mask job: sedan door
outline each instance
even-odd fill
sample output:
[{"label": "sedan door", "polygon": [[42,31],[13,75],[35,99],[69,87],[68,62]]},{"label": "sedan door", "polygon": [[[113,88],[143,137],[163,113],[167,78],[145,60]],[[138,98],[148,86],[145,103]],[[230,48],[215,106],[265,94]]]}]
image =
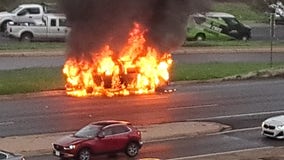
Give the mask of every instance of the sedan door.
[{"label": "sedan door", "polygon": [[128,128],[124,126],[112,126],[103,130],[103,134],[104,136],[100,138],[99,137],[97,142],[98,142],[96,146],[100,148],[93,148],[101,153],[105,153],[110,152],[120,151],[124,150],[129,140],[128,138],[129,128]]}]

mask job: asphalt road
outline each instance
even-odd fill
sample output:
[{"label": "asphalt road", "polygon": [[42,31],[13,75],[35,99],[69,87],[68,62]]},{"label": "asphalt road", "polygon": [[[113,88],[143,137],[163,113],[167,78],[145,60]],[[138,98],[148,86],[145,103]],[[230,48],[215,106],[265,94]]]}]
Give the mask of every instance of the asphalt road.
[{"label": "asphalt road", "polygon": [[[71,131],[75,130],[92,121],[108,119],[113,119],[128,120],[137,125],[142,125],[178,121],[216,121],[227,124],[239,129],[240,128],[255,127],[260,125],[262,120],[272,115],[284,113],[283,107],[284,81],[280,80],[267,80],[265,81],[255,81],[233,82],[206,84],[176,85],[177,92],[170,94],[163,94],[136,96],[120,97],[115,97],[111,98],[103,97],[76,98],[63,95],[59,96],[42,97],[32,98],[24,97],[16,99],[7,99],[1,100],[0,106],[1,110],[0,123],[0,137],[46,133],[54,132]],[[230,118],[226,117],[222,118],[222,116],[229,116]],[[247,121],[250,123],[239,123]]]},{"label": "asphalt road", "polygon": [[[204,136],[191,138],[183,138],[172,140],[162,141],[150,143],[146,143],[140,151],[139,155],[134,159],[155,158],[165,160],[178,160],[193,159],[198,157],[207,155],[211,154],[228,152],[233,151],[251,149],[256,149],[268,147],[274,147],[283,146],[283,142],[278,140],[268,139],[264,137],[260,136],[260,132],[259,128],[254,130],[229,132],[231,133],[216,134]],[[94,159],[99,160],[115,159],[119,160],[123,160],[128,159],[123,153],[117,155],[117,157],[111,158],[105,155],[103,156],[95,156]],[[58,160],[58,158],[51,155],[46,155],[42,156],[28,157],[27,160]]]},{"label": "asphalt road", "polygon": [[[271,30],[269,25],[267,24],[262,24],[258,25],[252,26],[252,32],[251,30],[252,40],[270,40],[271,35],[270,37],[271,31],[269,30]],[[274,40],[284,40],[284,25],[276,25],[275,28],[275,35]]]},{"label": "asphalt road", "polygon": [[[16,135],[21,135],[45,133],[50,132],[73,131],[92,121],[107,119],[115,119],[128,120],[132,122],[136,125],[145,125],[155,123],[162,123],[176,121],[210,121],[223,123],[232,126],[233,131],[226,132],[222,134],[216,134],[193,138],[175,137],[181,139],[161,141],[152,143],[146,143],[141,151],[140,158],[151,157],[175,160],[179,157],[189,157],[213,153],[266,147],[271,146],[279,146],[283,145],[282,141],[277,141],[260,137],[259,127],[262,121],[266,118],[284,113],[283,107],[284,103],[283,101],[284,83],[282,79],[268,80],[217,83],[182,85],[176,85],[177,92],[172,94],[163,94],[139,96],[119,97],[110,98],[102,97],[76,98],[64,96],[36,97],[31,98],[25,97],[21,97],[11,99],[7,98],[1,100],[0,135],[2,137]],[[57,159],[49,155],[44,156],[27,158],[32,160]],[[125,159],[125,155],[119,155],[117,159]],[[108,157],[102,156],[95,159],[108,159]]]},{"label": "asphalt road", "polygon": [[[187,157],[187,158],[214,153],[277,146],[283,146],[282,141],[265,138],[260,135],[260,124],[266,118],[284,113],[283,107],[284,103],[283,98],[284,82],[281,78],[276,80],[244,81],[240,82],[216,83],[204,84],[177,85],[178,92],[170,94],[106,98],[83,98],[81,99],[63,96],[31,98],[22,98],[2,100],[0,104],[1,112],[5,114],[0,116],[0,130],[1,136],[33,134],[62,131],[71,131],[79,128],[84,124],[94,121],[104,119],[117,119],[128,120],[137,125],[168,122],[175,121],[209,121],[218,122],[232,126],[232,130],[214,134],[196,137],[178,137],[174,140],[164,140],[145,144],[138,158],[144,158],[148,157],[163,159],[178,160],[177,157]],[[37,157],[28,157],[28,160],[54,160],[58,158],[49,155]],[[123,154],[114,159],[127,159]],[[110,159],[106,156],[100,156],[95,159]]]}]

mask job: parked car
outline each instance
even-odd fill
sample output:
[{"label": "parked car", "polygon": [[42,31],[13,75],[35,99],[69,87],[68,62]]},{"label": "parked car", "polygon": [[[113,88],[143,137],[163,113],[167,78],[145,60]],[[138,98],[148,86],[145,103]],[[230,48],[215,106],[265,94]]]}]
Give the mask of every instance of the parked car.
[{"label": "parked car", "polygon": [[280,139],[284,139],[284,115],[280,115],[282,116],[277,116],[266,119],[262,124],[262,132],[261,130],[262,135],[269,137]]},{"label": "parked car", "polygon": [[141,132],[133,126],[128,122],[122,121],[115,121],[104,121],[94,122],[84,127],[74,134],[62,138],[53,143],[53,154],[58,157],[65,158],[74,158],[80,160],[89,160],[91,157],[91,155],[104,154],[123,152],[130,157],[134,157],[138,154],[139,150],[142,146],[141,136]]},{"label": "parked car", "polygon": [[273,11],[275,15],[275,23],[278,24],[284,24],[284,6],[282,2],[280,1],[275,2],[277,3],[273,3],[269,5],[269,8],[273,9],[275,11]]},{"label": "parked car", "polygon": [[207,40],[205,39],[212,40],[230,40],[234,39],[243,40],[247,40],[251,38],[251,28],[248,26],[243,24],[236,19],[236,17],[230,14],[221,12],[207,12],[209,13],[191,15],[189,18],[188,26],[186,36],[187,34],[187,40]]},{"label": "parked car", "polygon": [[0,150],[0,160],[25,160],[24,156],[22,155],[11,153],[6,151]]},{"label": "parked car", "polygon": [[67,25],[67,23],[65,15],[59,14],[45,14],[42,18],[43,24],[39,25],[32,23],[25,22],[21,23],[10,22],[7,27],[7,35],[14,38],[18,39],[22,41],[43,40],[65,40],[67,37],[70,31],[70,29]]},{"label": "parked car", "polygon": [[33,23],[38,25],[43,24],[42,18],[44,14],[51,12],[52,12],[56,9],[48,9],[51,8],[55,8],[53,7],[48,7],[52,5],[49,5],[44,3],[42,4],[24,4],[20,5],[14,9],[10,11],[0,12],[0,31],[4,32],[5,30],[6,32],[7,24],[10,22],[26,22]]}]

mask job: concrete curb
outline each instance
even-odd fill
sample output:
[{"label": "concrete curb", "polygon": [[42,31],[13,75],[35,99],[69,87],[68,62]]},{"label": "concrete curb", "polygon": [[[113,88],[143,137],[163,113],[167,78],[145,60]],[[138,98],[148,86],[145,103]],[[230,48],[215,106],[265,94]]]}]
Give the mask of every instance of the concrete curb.
[{"label": "concrete curb", "polygon": [[[156,141],[163,141],[168,140],[171,138],[175,138],[180,137],[178,138],[193,136],[201,135],[218,132],[231,127],[224,125],[216,123],[202,122],[176,122],[172,123],[158,124],[146,126],[138,126],[142,133],[142,138],[145,143],[150,143]],[[61,133],[56,133],[36,135],[18,136],[0,138],[0,148],[11,152],[23,154],[25,157],[32,156],[50,154],[52,153],[52,148],[51,144],[56,140],[63,136],[72,134],[74,132],[65,132]]]}]

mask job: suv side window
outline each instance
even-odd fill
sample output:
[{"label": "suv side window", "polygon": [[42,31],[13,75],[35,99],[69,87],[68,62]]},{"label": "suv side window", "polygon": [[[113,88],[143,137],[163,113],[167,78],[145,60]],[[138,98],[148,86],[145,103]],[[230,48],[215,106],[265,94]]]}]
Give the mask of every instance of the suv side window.
[{"label": "suv side window", "polygon": [[57,26],[56,23],[56,19],[51,19],[50,24],[50,26],[54,27]]},{"label": "suv side window", "polygon": [[4,154],[0,153],[0,160],[2,159],[6,159],[8,157]]},{"label": "suv side window", "polygon": [[110,127],[108,128],[103,131],[105,136],[108,136],[113,135],[112,127]]},{"label": "suv side window", "polygon": [[110,127],[104,130],[104,135],[106,136],[118,134],[129,132],[130,130],[128,127],[124,126],[112,126],[114,127]]},{"label": "suv side window", "polygon": [[40,14],[40,9],[38,8],[28,8],[27,10],[29,14]]},{"label": "suv side window", "polygon": [[125,126],[117,126],[113,127],[113,134],[118,134],[125,133],[129,131],[129,128]]}]

